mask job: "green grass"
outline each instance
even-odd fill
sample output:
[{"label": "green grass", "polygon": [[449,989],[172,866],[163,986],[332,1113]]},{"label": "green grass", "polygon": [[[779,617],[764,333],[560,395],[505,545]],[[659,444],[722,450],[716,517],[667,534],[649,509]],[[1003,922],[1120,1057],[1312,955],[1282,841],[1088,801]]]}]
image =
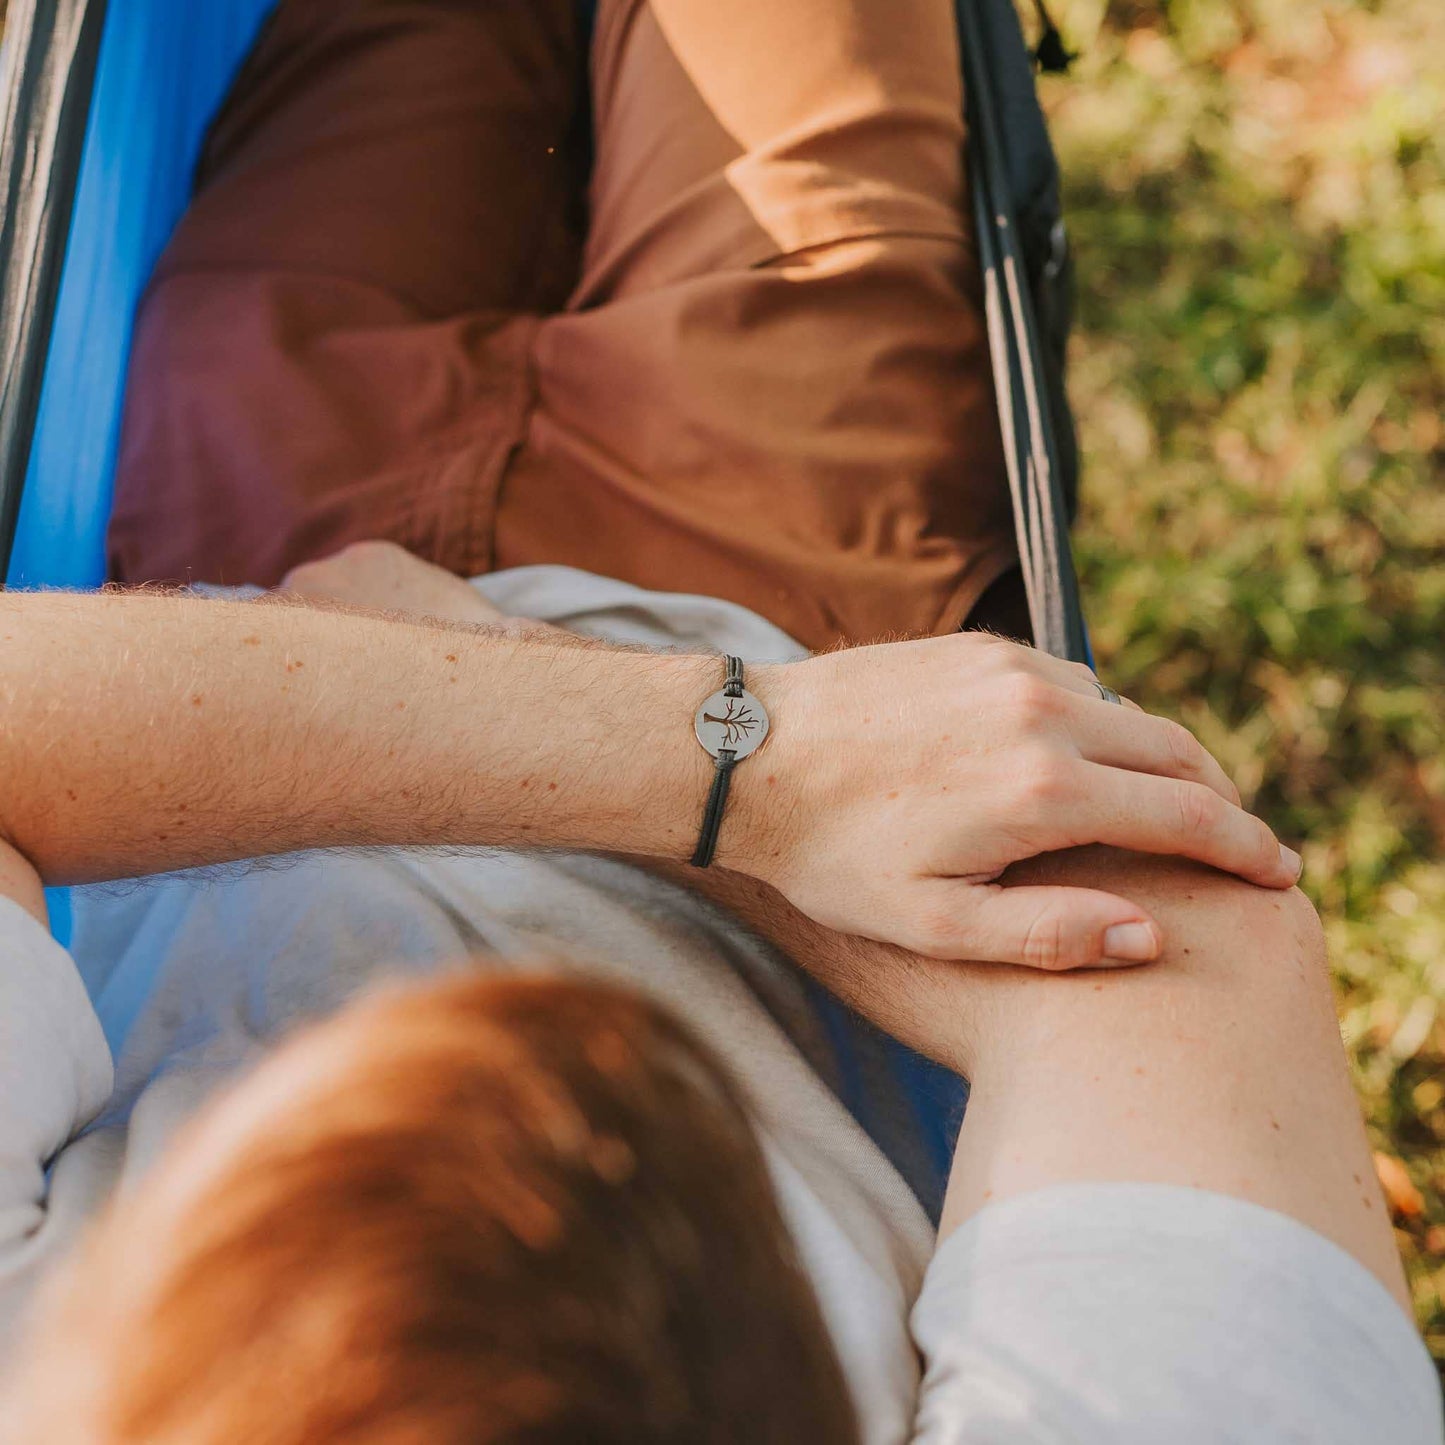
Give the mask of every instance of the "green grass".
[{"label": "green grass", "polygon": [[1146,706],[1180,717],[1227,763],[1250,803],[1306,855],[1305,887],[1324,915],[1340,990],[1342,1023],[1377,1150],[1402,1162],[1409,1181],[1392,1189],[1397,1229],[1427,1342],[1445,1368],[1445,341],[1445,14],[1439,0],[1301,3],[1296,0],[1057,0],[1057,19],[1083,57],[1072,76],[1044,81],[1080,269],[1080,322],[1070,381],[1087,461],[1077,546],[1102,673]]}]

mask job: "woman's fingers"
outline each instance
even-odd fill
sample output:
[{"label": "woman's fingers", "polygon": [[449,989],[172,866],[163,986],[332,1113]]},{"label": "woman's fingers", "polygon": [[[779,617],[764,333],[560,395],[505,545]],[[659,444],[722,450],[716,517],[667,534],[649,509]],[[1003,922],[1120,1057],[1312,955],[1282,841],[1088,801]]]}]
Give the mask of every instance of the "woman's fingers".
[{"label": "woman's fingers", "polygon": [[1159,931],[1149,915],[1127,900],[1102,891],[1066,887],[985,885],[939,880],[934,885],[940,905],[929,912],[924,936],[910,941],[914,950],[932,957],[1016,964],[1048,971],[1065,971],[1078,968],[1127,966],[1151,961],[1162,947]]},{"label": "woman's fingers", "polygon": [[1283,847],[1266,824],[1203,783],[1122,770],[1086,761],[1080,786],[1054,810],[1050,822],[1066,822],[1078,843],[1097,842],[1143,852],[1189,857],[1265,886],[1284,888],[1296,883],[1301,868],[1299,855]]},{"label": "woman's fingers", "polygon": [[297,566],[282,579],[281,589],[297,594],[357,606],[482,625],[503,622],[503,614],[468,582],[386,540],[355,542],[327,557]]},{"label": "woman's fingers", "polygon": [[1068,717],[1069,730],[1083,758],[1098,764],[1205,784],[1230,804],[1239,806],[1240,793],[1218,762],[1188,729],[1173,721],[1140,711],[1121,709],[1098,699],[1091,701],[1082,698],[1071,705]]}]

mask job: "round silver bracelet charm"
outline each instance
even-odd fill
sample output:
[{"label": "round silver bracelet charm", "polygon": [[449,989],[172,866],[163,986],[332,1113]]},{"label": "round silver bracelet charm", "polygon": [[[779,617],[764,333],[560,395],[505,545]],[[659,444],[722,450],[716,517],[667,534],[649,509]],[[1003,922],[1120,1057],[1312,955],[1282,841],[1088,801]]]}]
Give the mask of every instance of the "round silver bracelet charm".
[{"label": "round silver bracelet charm", "polygon": [[769,734],[769,720],[766,712],[756,697],[744,688],[734,697],[720,689],[702,703],[695,716],[695,733],[701,746],[715,759],[724,750],[731,751],[739,761],[755,751]]}]

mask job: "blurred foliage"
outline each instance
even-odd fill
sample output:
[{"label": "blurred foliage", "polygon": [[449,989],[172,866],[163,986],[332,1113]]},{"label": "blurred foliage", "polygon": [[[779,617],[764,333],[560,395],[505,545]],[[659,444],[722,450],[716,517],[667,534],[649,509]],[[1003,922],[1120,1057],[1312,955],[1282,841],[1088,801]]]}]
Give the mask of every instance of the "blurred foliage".
[{"label": "blurred foliage", "polygon": [[1422,1326],[1435,1357],[1445,1365],[1445,127],[1445,7],[1436,0],[1058,0],[1051,8],[1080,60],[1071,76],[1044,80],[1079,265],[1080,315],[1071,382],[1087,462],[1077,548],[1102,672],[1141,703],[1186,721],[1229,767],[1249,801],[1306,855],[1305,886],[1326,919],[1341,996],[1343,1026],[1377,1150],[1404,1165],[1382,1164]]}]

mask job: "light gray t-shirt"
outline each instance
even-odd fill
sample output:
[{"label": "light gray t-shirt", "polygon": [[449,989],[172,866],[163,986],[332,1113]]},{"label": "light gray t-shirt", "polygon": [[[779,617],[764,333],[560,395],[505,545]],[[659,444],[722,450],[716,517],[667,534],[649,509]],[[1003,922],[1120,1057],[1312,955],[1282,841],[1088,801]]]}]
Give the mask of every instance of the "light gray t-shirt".
[{"label": "light gray t-shirt", "polygon": [[[131,1188],[206,1094],[259,1057],[281,1033],[334,1010],[371,981],[458,965],[512,971],[546,959],[643,990],[684,1017],[730,1065],[748,1093],[781,1206],[818,1294],[870,1445],[1115,1445],[1233,1441],[1441,1445],[1439,1386],[1420,1339],[1379,1282],[1335,1245],[1282,1215],[1203,1191],[1138,1185],[1082,1185],[1045,1190],[984,1209],[934,1253],[932,1231],[912,1191],[827,1085],[828,1055],[795,972],[761,941],[697,897],[620,862],[572,855],[395,853],[315,854],[241,875],[178,875],[119,893],[87,889],[76,897],[75,962],[16,905],[0,899],[0,1334],[14,1328],[36,1283],[112,1190]],[[760,659],[794,646],[759,618],[711,599],[667,598],[561,568],[531,568],[484,579],[503,609],[634,641],[703,643]]]}]

